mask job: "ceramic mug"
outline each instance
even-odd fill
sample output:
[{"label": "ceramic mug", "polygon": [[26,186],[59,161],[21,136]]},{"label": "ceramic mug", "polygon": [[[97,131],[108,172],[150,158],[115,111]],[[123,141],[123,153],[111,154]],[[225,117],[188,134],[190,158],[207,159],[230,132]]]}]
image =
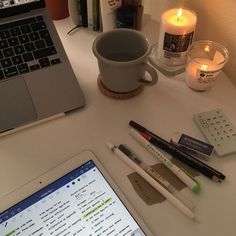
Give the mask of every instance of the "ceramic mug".
[{"label": "ceramic mug", "polygon": [[[151,47],[148,41],[143,34],[137,31],[130,29],[115,29],[110,31],[100,34],[95,40],[93,44],[93,54],[97,57],[99,69],[101,77],[101,81],[106,88],[114,92],[121,93],[125,93],[133,91],[139,87],[140,85],[149,86],[156,84],[158,77],[156,70],[151,66],[147,63],[148,57],[151,51]],[[145,75],[145,71],[151,76],[147,79]]]}]

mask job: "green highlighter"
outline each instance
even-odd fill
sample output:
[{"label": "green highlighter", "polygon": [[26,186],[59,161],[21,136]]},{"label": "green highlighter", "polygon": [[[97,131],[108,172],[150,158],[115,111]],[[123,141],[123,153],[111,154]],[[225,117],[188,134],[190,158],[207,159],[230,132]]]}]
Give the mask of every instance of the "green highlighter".
[{"label": "green highlighter", "polygon": [[137,141],[147,150],[151,153],[162,163],[174,174],[184,183],[185,183],[187,187],[191,189],[194,193],[196,193],[200,192],[201,188],[199,183],[195,180],[193,176],[186,172],[186,170],[182,169],[177,166],[172,162],[162,153],[156,148],[156,144],[157,140],[146,133],[136,131],[135,129],[131,129],[130,133],[133,138]]}]

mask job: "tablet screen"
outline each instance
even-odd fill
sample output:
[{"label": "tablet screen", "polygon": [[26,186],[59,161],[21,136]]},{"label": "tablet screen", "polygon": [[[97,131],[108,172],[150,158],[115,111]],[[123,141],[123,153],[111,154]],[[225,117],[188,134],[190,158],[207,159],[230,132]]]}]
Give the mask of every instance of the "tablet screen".
[{"label": "tablet screen", "polygon": [[5,236],[46,236],[50,235],[55,236],[73,236],[77,235],[88,236],[116,236],[120,235],[125,236],[144,236],[145,234],[103,176],[93,161],[89,161],[84,164],[17,204],[0,214],[0,235]]}]

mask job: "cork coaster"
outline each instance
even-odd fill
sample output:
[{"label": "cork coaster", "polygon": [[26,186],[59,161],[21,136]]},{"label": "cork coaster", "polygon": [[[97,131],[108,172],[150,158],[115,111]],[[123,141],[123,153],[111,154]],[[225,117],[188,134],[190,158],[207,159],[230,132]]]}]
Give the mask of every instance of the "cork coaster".
[{"label": "cork coaster", "polygon": [[119,99],[128,99],[133,97],[139,94],[144,90],[144,86],[140,86],[136,89],[130,92],[124,93],[122,93],[114,92],[110,90],[105,87],[101,80],[101,76],[99,75],[97,79],[97,82],[99,89],[104,95],[110,97],[108,98]]}]

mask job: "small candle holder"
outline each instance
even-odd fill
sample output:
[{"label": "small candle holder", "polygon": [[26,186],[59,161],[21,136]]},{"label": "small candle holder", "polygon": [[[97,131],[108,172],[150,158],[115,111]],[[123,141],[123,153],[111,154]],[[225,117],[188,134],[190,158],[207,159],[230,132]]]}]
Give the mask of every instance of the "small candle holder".
[{"label": "small candle holder", "polygon": [[154,66],[164,74],[168,76],[176,75],[181,73],[185,70],[187,55],[187,51],[192,42],[197,21],[197,17],[194,11],[187,9],[180,9],[174,8],[166,11],[161,15],[161,19],[160,32],[158,44],[154,45],[152,52],[150,55],[149,60],[153,66]]},{"label": "small candle holder", "polygon": [[188,51],[187,56],[187,63],[185,77],[185,81],[188,86],[192,89],[199,91],[203,91],[207,90],[213,86],[219,74],[229,58],[229,53],[227,49],[219,43],[207,40],[203,40],[201,41],[197,41],[192,44]]}]

